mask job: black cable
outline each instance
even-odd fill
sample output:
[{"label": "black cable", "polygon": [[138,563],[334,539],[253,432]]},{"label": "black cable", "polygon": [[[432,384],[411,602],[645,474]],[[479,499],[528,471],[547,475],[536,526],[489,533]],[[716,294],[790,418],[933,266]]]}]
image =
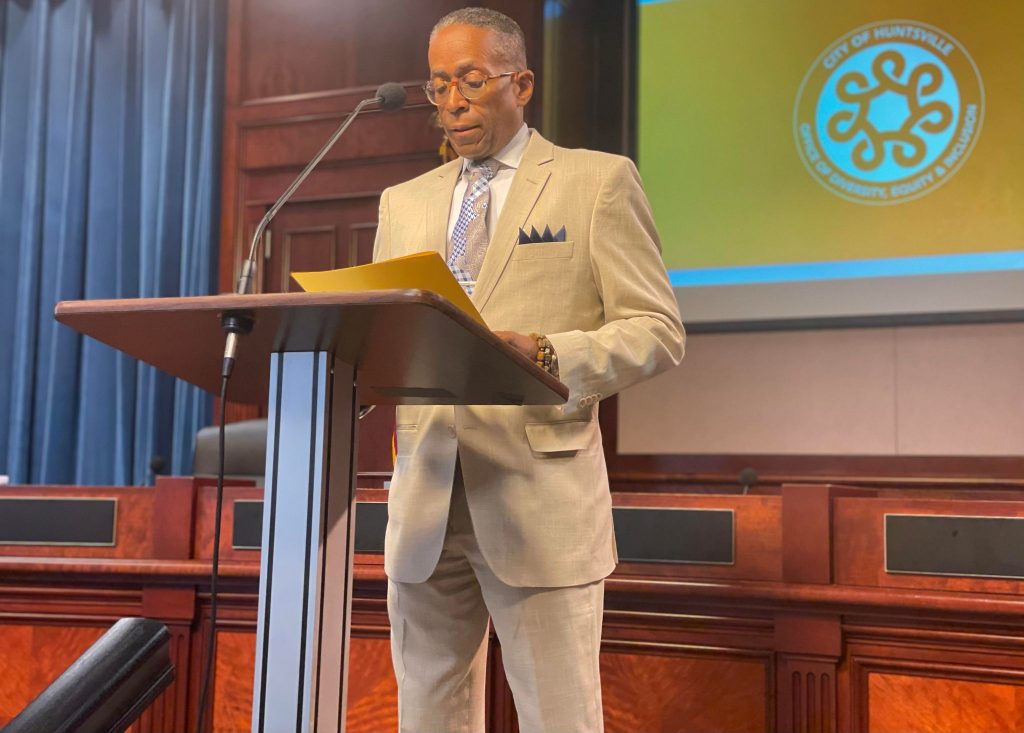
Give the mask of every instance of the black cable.
[{"label": "black cable", "polygon": [[222,377],[220,396],[218,448],[218,466],[211,578],[211,610],[201,685],[201,691],[196,718],[198,732],[202,733],[208,700],[213,669],[217,612],[217,585],[219,564],[225,466],[225,411],[227,400],[227,388],[231,370],[226,369]]}]

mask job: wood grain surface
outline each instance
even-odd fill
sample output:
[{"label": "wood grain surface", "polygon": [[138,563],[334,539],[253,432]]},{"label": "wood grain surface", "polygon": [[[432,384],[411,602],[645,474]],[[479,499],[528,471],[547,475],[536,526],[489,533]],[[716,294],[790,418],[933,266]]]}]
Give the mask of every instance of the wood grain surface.
[{"label": "wood grain surface", "polygon": [[218,631],[213,691],[214,705],[214,733],[248,733],[251,724],[254,674],[254,661],[256,638],[253,632]]},{"label": "wood grain surface", "polygon": [[394,731],[398,730],[397,689],[390,654],[390,641],[386,638],[364,638],[354,637],[352,641],[352,654],[349,667],[349,693],[346,729],[347,733],[378,733],[382,731]]},{"label": "wood grain surface", "polygon": [[661,652],[626,653],[617,651],[603,653],[601,661],[602,689],[606,730],[610,733],[635,733],[639,731],[689,732],[753,733],[767,729],[766,695],[768,670],[763,662]]},{"label": "wood grain surface", "polygon": [[876,673],[869,675],[868,688],[869,713],[868,718],[868,733],[906,733],[913,730],[922,733],[1014,733],[1024,730],[1024,686],[951,679],[938,679],[930,677]]},{"label": "wood grain surface", "polygon": [[[419,290],[383,290],[362,292],[284,293],[59,302],[54,317],[61,323],[215,395],[220,387],[220,364],[225,341],[220,318],[225,312],[244,311],[253,317],[253,327],[238,352],[229,398],[257,404],[266,400],[271,352],[324,351],[357,368],[361,398],[367,404],[508,404],[510,399],[521,404],[564,404],[569,389],[494,334],[488,328],[434,292]],[[401,389],[442,389],[440,396],[418,397]],[[451,353],[463,355],[461,360],[451,360]]]},{"label": "wood grain surface", "polygon": [[52,682],[59,676],[106,631],[106,627],[96,626],[51,624],[45,625],[0,624],[0,725],[7,723]]},{"label": "wood grain surface", "polygon": [[[737,564],[716,578],[697,566],[665,563],[622,565],[606,582],[602,669],[608,731],[771,730],[785,731],[1020,730],[1020,692],[1024,687],[1024,595],[1016,581],[903,577],[892,584],[880,571],[880,520],[886,511],[1024,516],[1019,492],[945,487],[941,489],[821,486],[746,496],[706,493],[615,494],[614,505],[733,509],[737,524]],[[138,514],[125,536],[155,536],[154,523],[162,522],[163,538],[143,557],[82,557],[0,556],[0,714],[9,719],[119,617],[146,615],[171,627],[178,680],[140,720],[136,733],[177,733],[188,728],[198,689],[205,631],[209,622],[209,583],[213,496],[208,482],[194,481],[162,496],[195,500],[193,509]],[[394,730],[396,716],[396,689],[389,656],[386,580],[379,555],[356,556],[349,717],[352,731]],[[216,731],[248,731],[251,704],[258,575],[257,552],[227,552],[222,568],[214,706]],[[493,640],[488,693],[490,731],[510,733],[516,729],[513,703],[502,673],[498,648]],[[805,555],[815,561],[806,582],[794,582],[785,571]],[[784,522],[785,504],[815,491],[799,512]],[[231,497],[258,498],[260,491],[250,486],[229,487]],[[360,489],[361,500],[385,501],[386,489]],[[47,493],[48,487],[31,487],[30,493]]]}]

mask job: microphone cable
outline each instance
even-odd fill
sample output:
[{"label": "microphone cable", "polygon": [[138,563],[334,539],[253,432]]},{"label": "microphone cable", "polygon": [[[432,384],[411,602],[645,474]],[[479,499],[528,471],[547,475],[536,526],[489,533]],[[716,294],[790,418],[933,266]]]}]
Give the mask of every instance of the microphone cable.
[{"label": "microphone cable", "polygon": [[[210,591],[211,597],[209,629],[208,628],[201,681],[201,688],[196,717],[198,733],[202,733],[207,710],[213,669],[216,632],[219,564],[225,467],[225,416],[230,370],[224,369],[221,380],[218,431],[218,463]],[[210,710],[210,730],[212,730],[212,710]]]}]

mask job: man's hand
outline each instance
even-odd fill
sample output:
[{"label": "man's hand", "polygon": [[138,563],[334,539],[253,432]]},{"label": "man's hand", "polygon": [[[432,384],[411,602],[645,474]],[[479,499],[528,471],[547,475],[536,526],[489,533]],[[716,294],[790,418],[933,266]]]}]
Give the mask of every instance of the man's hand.
[{"label": "man's hand", "polygon": [[537,353],[537,341],[535,337],[511,331],[495,331],[494,333],[506,343],[531,360],[535,360]]}]

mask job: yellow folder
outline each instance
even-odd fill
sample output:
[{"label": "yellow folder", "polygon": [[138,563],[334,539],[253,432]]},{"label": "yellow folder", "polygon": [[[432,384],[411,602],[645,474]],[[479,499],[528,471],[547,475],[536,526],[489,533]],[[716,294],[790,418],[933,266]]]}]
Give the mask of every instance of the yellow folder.
[{"label": "yellow folder", "polygon": [[290,274],[306,292],[361,292],[374,290],[417,289],[433,292],[445,298],[485,327],[486,323],[470,299],[437,252],[423,252],[365,265],[333,270],[313,272],[294,272]]}]

